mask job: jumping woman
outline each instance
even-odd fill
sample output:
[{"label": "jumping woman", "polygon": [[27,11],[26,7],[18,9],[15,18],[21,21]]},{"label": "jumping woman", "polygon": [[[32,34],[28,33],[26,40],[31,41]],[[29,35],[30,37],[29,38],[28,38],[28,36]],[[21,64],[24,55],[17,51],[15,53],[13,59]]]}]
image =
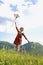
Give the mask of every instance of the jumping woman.
[{"label": "jumping woman", "polygon": [[18,53],[19,49],[20,44],[21,46],[22,40],[22,36],[24,36],[24,37],[28,42],[29,44],[29,40],[28,40],[23,32],[24,28],[22,26],[19,30],[15,21],[15,27],[17,31],[17,35],[14,41],[14,43],[16,46],[16,50]]}]

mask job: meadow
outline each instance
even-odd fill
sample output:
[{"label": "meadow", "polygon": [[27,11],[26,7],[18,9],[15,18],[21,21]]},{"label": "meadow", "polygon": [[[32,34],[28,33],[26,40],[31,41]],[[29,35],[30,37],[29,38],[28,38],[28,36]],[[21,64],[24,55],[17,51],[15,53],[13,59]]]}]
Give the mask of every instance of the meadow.
[{"label": "meadow", "polygon": [[23,53],[18,52],[18,54],[15,50],[11,51],[13,50],[7,50],[3,48],[3,49],[0,50],[0,65],[43,65],[43,56],[39,56],[28,54],[30,53],[22,52]]}]

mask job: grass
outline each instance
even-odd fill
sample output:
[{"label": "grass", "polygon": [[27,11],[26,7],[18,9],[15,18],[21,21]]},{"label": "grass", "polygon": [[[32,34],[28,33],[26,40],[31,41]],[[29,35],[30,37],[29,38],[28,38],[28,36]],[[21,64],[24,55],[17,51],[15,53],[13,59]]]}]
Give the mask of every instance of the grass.
[{"label": "grass", "polygon": [[15,51],[9,50],[7,51],[3,48],[4,49],[0,50],[0,65],[43,65],[43,56],[41,56],[31,55],[24,52],[20,53],[16,53]]}]

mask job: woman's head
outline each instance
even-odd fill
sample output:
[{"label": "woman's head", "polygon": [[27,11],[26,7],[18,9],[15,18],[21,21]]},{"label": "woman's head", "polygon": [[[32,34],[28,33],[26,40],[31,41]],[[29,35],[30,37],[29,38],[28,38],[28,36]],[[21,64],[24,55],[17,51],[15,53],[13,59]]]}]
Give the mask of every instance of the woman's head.
[{"label": "woman's head", "polygon": [[24,28],[22,27],[20,27],[20,31],[23,32],[24,30]]}]

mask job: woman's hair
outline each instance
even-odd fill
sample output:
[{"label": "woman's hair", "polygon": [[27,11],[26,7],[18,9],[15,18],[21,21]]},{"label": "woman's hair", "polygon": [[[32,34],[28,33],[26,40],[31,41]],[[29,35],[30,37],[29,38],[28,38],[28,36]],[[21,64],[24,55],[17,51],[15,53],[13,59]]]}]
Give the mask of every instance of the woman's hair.
[{"label": "woman's hair", "polygon": [[24,28],[22,27],[20,27],[20,31],[24,31]]}]

